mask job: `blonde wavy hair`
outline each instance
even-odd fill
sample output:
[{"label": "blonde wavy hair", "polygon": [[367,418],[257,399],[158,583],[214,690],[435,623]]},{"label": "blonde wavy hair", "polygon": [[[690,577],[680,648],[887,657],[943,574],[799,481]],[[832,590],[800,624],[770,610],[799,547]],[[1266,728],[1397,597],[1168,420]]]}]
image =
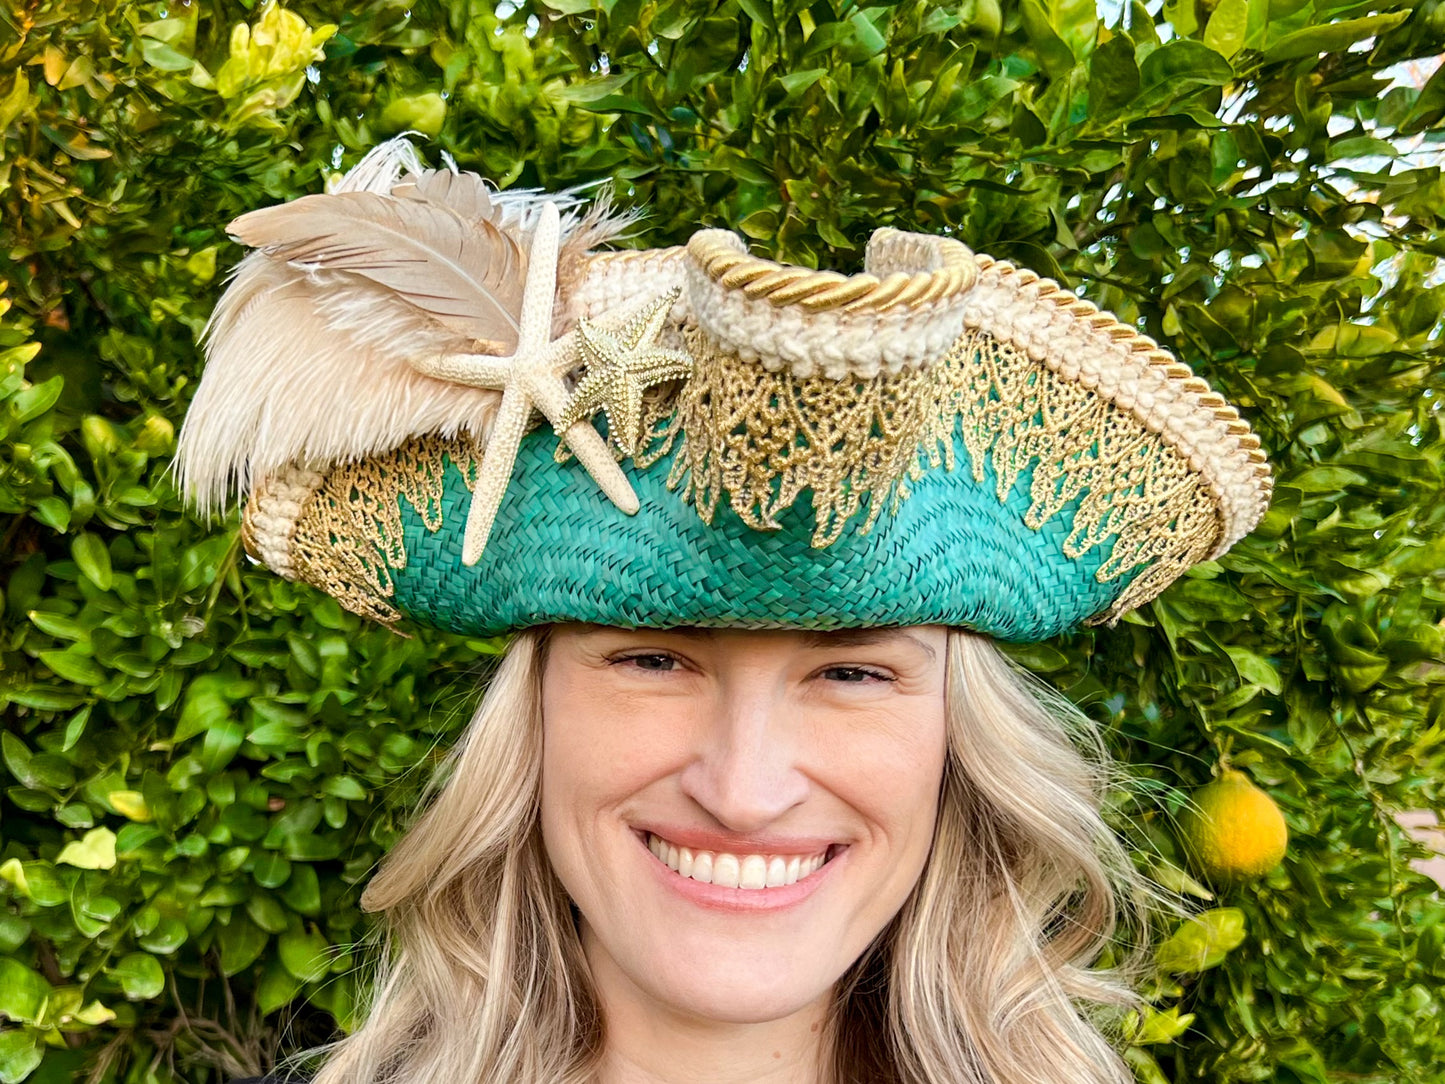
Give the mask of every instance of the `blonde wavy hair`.
[{"label": "blonde wavy hair", "polygon": [[[935,838],[926,869],[901,911],[839,984],[831,1020],[834,1084],[1124,1084],[1134,1079],[1110,1041],[1108,1023],[1136,1002],[1125,970],[1097,966],[1116,949],[1116,934],[1127,922],[1137,945],[1150,892],[1100,813],[1110,762],[1090,721],[1064,699],[1012,665],[986,637],[950,629],[946,654],[948,750]],[[541,687],[549,630],[545,626],[517,634],[461,741],[434,782],[425,811],[392,851],[363,896],[364,907],[383,913],[384,948],[364,1024],[328,1049],[313,1084],[582,1084],[593,1079],[602,1052],[604,1027],[567,898],[544,853],[539,827]]]}]

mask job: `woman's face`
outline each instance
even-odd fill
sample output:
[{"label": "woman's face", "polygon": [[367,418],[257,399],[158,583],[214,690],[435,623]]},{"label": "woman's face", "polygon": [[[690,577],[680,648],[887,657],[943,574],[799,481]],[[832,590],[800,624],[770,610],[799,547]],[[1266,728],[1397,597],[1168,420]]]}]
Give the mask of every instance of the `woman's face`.
[{"label": "woman's face", "polygon": [[622,982],[633,999],[699,1019],[739,1023],[776,1020],[819,1002],[901,907],[924,867],[932,839],[945,756],[945,627],[819,632],[682,629],[651,632],[564,624],[553,629],[543,681],[542,829],[548,857],[583,919],[583,942],[598,982]]}]

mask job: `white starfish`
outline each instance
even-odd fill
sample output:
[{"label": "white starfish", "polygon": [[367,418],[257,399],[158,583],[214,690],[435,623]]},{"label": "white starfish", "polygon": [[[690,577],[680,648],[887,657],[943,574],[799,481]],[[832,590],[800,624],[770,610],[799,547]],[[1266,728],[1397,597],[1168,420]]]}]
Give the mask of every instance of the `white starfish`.
[{"label": "white starfish", "polygon": [[[542,206],[532,242],[522,300],[518,339],[514,354],[508,357],[472,354],[447,355],[412,359],[411,366],[424,375],[469,386],[500,389],[503,393],[487,443],[471,501],[464,538],[462,560],[469,567],[481,557],[512,472],[519,445],[535,406],[556,428],[567,409],[569,396],[562,377],[579,362],[576,329],[556,340],[551,340],[561,217],[554,202]],[[572,424],[559,434],[606,495],[623,512],[631,516],[641,508],[639,500],[598,430],[585,418]]]}]

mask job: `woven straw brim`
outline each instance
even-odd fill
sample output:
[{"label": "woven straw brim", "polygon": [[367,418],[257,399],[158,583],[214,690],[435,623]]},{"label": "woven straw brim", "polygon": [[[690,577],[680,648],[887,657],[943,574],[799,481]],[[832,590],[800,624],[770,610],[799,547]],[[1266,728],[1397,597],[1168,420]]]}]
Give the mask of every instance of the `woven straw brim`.
[{"label": "woven straw brim", "polygon": [[[882,515],[867,535],[850,530],[825,549],[811,545],[814,515],[807,495],[779,516],[780,530],[756,531],[724,505],[709,526],[666,482],[671,457],[629,475],[643,506],[635,517],[617,511],[576,463],[554,463],[555,436],[543,428],[526,435],[483,560],[469,569],[457,559],[471,495],[460,462],[471,459],[468,443],[429,438],[367,465],[365,479],[337,478],[311,493],[294,529],[310,537],[309,556],[296,571],[356,608],[379,607],[371,616],[403,615],[423,624],[485,636],[555,621],[582,621],[621,627],[709,626],[820,629],[939,623],[982,631],[1005,641],[1026,642],[1048,638],[1107,612],[1133,578],[1098,581],[1103,550],[1069,558],[1063,550],[1073,517],[1068,507],[1038,530],[1025,526],[1030,476],[1023,474],[1009,499],[1000,504],[991,467],[979,482],[965,466],[926,472],[893,515]],[[367,534],[377,584],[359,587],[356,571],[340,567],[338,552],[356,550],[357,536],[337,537],[338,522]],[[399,538],[376,533],[378,505],[396,508]],[[384,550],[404,550],[404,567],[385,568]],[[961,438],[954,449],[961,465],[969,462]]]}]

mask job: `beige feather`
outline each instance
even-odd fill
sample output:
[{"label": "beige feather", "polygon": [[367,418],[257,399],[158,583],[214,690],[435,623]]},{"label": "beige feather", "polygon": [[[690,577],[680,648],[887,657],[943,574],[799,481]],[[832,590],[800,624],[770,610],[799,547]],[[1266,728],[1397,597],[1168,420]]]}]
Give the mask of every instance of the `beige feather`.
[{"label": "beige feather", "polygon": [[204,510],[211,510],[289,462],[321,466],[393,449],[411,436],[469,431],[485,439],[501,393],[464,387],[417,375],[408,360],[418,355],[507,350],[514,341],[527,252],[538,209],[550,199],[564,209],[564,264],[623,231],[635,216],[613,214],[605,192],[589,209],[572,193],[498,192],[476,174],[424,169],[409,142],[398,138],[375,148],[325,196],[313,196],[240,217],[231,227],[244,242],[260,247],[239,263],[202,336],[208,363],[180,435],[176,468],[185,493]]},{"label": "beige feather", "polygon": [[264,250],[270,257],[308,268],[351,272],[393,292],[462,335],[480,341],[500,343],[500,354],[515,345],[526,262],[518,239],[484,219],[467,219],[445,204],[428,199],[402,199],[359,191],[303,197],[287,204],[248,213],[232,222],[228,231],[245,245]]},{"label": "beige feather", "polygon": [[291,461],[321,465],[390,450],[412,436],[468,430],[485,437],[500,394],[490,389],[471,389],[418,375],[406,361],[410,356],[465,351],[470,344],[434,320],[417,320],[416,309],[390,291],[354,276],[325,272],[309,276],[256,252],[243,261],[206,330],[207,367],[181,432],[176,466],[184,492],[205,512],[225,505],[230,494],[248,491],[253,484]]}]

